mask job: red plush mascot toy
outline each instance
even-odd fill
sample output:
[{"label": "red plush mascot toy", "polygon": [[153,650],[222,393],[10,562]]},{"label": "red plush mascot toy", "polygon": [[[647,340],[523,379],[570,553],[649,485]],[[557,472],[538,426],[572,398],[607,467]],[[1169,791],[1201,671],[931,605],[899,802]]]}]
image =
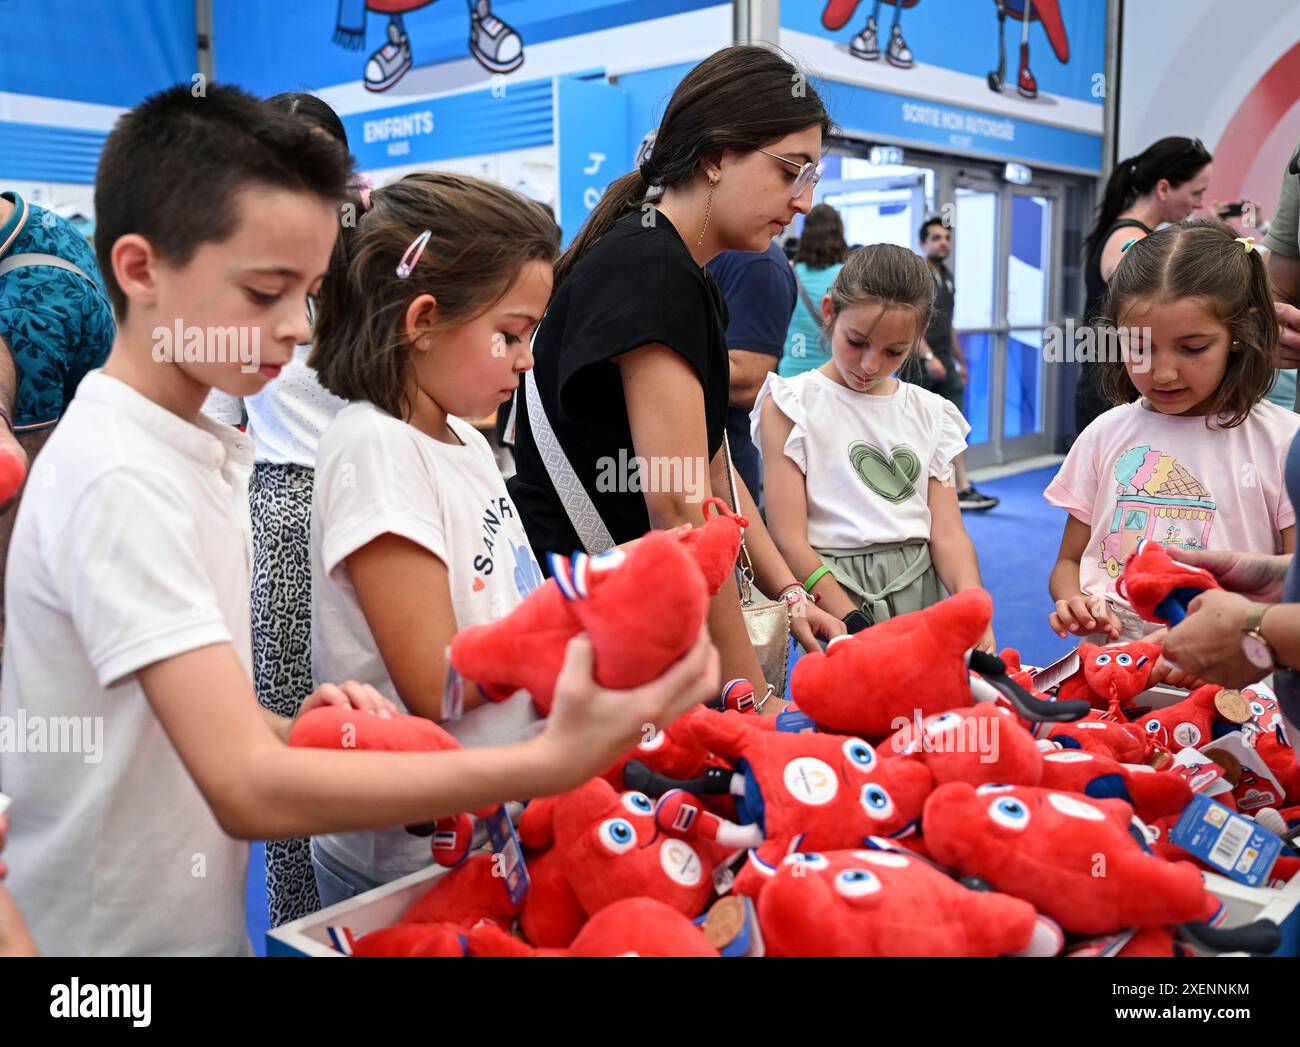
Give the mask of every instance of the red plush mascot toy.
[{"label": "red plush mascot toy", "polygon": [[728,560],[734,565],[743,517],[717,515],[683,539],[653,530],[626,551],[614,549],[594,556],[576,552],[572,558],[550,557],[552,578],[533,592],[507,616],[489,624],[467,626],[454,636],[451,646],[451,664],[464,677],[474,681],[489,700],[503,700],[520,689],[528,690],[540,712],[548,714],[568,639],[584,629],[591,638],[595,654],[595,677],[602,686],[619,689],[636,687],[657,677],[691,648],[706,614],[710,592],[726,574],[721,565]]},{"label": "red plush mascot toy", "polygon": [[711,751],[731,763],[735,773],[721,776],[719,787],[730,790],[743,824],[725,821],[705,809],[697,797],[679,789],[666,793],[659,801],[655,814],[661,828],[704,837],[731,849],[755,848],[757,859],[775,866],[793,846],[827,849],[858,845],[868,836],[901,836],[913,831],[933,779],[923,764],[909,760],[884,760],[861,738],[819,733],[790,733],[763,729],[743,714],[704,712],[691,719],[695,737]]}]

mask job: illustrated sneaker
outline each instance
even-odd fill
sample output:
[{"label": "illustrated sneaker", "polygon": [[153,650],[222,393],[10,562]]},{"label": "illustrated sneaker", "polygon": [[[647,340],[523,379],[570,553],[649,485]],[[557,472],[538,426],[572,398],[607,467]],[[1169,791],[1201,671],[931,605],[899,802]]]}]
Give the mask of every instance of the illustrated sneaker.
[{"label": "illustrated sneaker", "polygon": [[1024,98],[1035,99],[1038,93],[1037,81],[1028,66],[1028,44],[1022,44],[1018,80],[1018,91]]},{"label": "illustrated sneaker", "polygon": [[891,32],[891,37],[886,56],[888,62],[896,67],[905,69],[910,68],[914,65],[913,56],[904,39],[899,28],[895,26]]},{"label": "illustrated sneaker", "polygon": [[869,17],[864,30],[853,38],[850,45],[850,51],[854,56],[867,60],[877,60],[880,56],[880,50],[878,42],[877,27],[874,19]]},{"label": "illustrated sneaker", "polygon": [[408,37],[391,21],[388,25],[388,43],[371,55],[366,65],[364,75],[364,85],[369,91],[379,92],[387,90],[399,81],[412,65],[412,57]]},{"label": "illustrated sneaker", "polygon": [[519,68],[524,62],[523,43],[518,33],[509,25],[491,13],[489,0],[479,0],[471,19],[469,45],[472,55],[488,71],[495,74],[507,74]]},{"label": "illustrated sneaker", "polygon": [[958,493],[958,501],[960,510],[979,511],[986,511],[994,508],[1001,502],[998,498],[980,493],[973,484]]}]

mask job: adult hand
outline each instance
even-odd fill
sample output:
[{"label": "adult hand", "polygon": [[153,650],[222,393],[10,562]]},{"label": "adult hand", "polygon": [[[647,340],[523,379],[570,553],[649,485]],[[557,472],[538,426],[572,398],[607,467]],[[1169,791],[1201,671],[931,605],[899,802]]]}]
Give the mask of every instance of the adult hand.
[{"label": "adult hand", "polygon": [[936,381],[941,381],[947,376],[947,370],[944,364],[936,355],[933,355],[925,361],[925,367],[927,372],[932,379]]},{"label": "adult hand", "polygon": [[693,707],[717,694],[720,687],[720,658],[703,623],[692,649],[658,678],[637,688],[619,691],[602,688],[594,678],[594,652],[590,639],[583,633],[570,640],[555,688],[552,708],[543,733],[537,738],[548,775],[554,775],[556,793],[565,791],[604,771],[643,740],[647,740]]},{"label": "adult hand", "polygon": [[1281,601],[1286,575],[1292,559],[1290,554],[1270,555],[1231,551],[1189,550],[1170,545],[1166,550],[1174,560],[1209,571],[1224,589],[1240,594],[1256,602],[1274,603]]},{"label": "adult hand", "polygon": [[1280,360],[1279,367],[1285,369],[1297,368],[1300,364],[1300,309],[1285,303],[1274,302],[1279,326],[1279,352]]},{"label": "adult hand", "polygon": [[1209,590],[1198,595],[1189,606],[1187,618],[1167,632],[1163,658],[1186,673],[1226,687],[1240,688],[1259,681],[1269,674],[1270,668],[1260,669],[1246,658],[1241,645],[1242,629],[1248,614],[1257,604],[1244,596],[1220,590]]}]

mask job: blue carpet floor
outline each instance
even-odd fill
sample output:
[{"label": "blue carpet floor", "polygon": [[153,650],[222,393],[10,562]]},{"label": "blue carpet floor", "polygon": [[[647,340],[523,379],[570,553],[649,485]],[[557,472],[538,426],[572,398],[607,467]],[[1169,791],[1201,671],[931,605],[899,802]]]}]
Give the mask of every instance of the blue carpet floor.
[{"label": "blue carpet floor", "polygon": [[[1062,640],[1052,632],[1045,621],[1052,608],[1046,585],[1055,560],[1064,523],[1064,514],[1046,503],[1041,494],[1056,471],[1050,468],[980,483],[980,489],[1001,499],[1001,505],[987,513],[966,513],[963,518],[979,555],[982,576],[995,604],[995,633],[999,647],[1017,647],[1026,663],[1044,665],[1067,653],[1075,644],[1074,638]],[[258,955],[265,955],[265,935],[268,925],[264,872],[264,850],[260,842],[252,847],[247,894],[248,929]]]}]

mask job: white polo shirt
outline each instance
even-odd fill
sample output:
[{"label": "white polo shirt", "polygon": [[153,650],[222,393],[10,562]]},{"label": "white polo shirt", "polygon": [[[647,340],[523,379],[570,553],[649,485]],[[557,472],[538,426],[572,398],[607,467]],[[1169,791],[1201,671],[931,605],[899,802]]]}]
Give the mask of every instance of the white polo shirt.
[{"label": "white polo shirt", "polygon": [[249,845],[226,836],[173,747],[134,674],[146,665],[205,646],[232,643],[246,669],[251,665],[249,601],[251,562],[247,484],[254,454],[250,439],[206,417],[191,425],[117,380],[94,370],[83,380],[64,418],[33,465],[11,542],[6,583],[6,645],[0,683],[0,788],[14,799],[5,859],[12,869],[7,882],[41,952],[58,955],[226,955],[250,953],[244,905]]}]

